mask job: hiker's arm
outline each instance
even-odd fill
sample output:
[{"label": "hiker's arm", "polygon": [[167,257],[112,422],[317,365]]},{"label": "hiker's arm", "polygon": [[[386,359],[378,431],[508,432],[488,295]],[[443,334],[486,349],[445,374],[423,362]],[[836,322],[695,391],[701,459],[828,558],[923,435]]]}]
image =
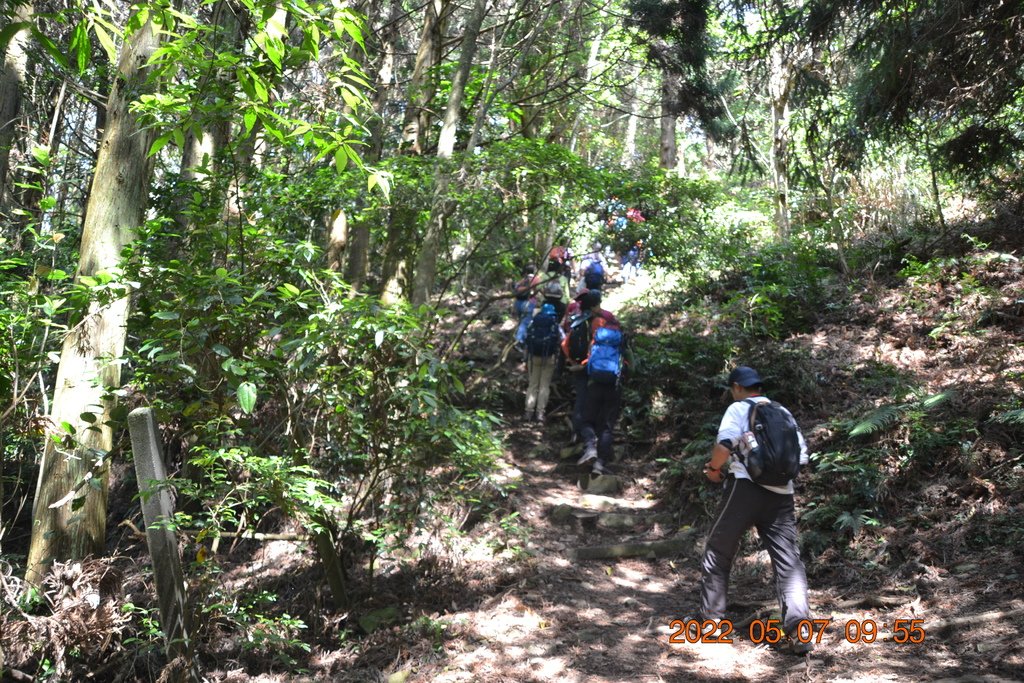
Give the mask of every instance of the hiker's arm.
[{"label": "hiker's arm", "polygon": [[636,355],[633,350],[631,339],[628,338],[624,346],[623,355],[627,365],[630,375],[634,375],[638,369]]},{"label": "hiker's arm", "polygon": [[706,477],[711,481],[715,483],[720,483],[725,476],[724,469],[728,464],[730,456],[730,449],[725,445],[721,443],[716,443],[712,450],[711,458],[705,466],[704,471]]}]

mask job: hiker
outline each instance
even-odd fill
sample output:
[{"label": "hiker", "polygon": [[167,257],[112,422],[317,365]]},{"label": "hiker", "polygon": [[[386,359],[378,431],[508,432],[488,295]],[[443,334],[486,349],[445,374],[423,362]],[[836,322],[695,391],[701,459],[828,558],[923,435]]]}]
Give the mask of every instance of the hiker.
[{"label": "hiker", "polygon": [[[595,308],[588,309],[594,312],[594,323],[604,321],[605,324],[595,324],[589,356],[585,362],[587,383],[580,430],[580,436],[584,444],[584,451],[576,464],[591,467],[594,476],[608,473],[606,465],[610,461],[613,451],[614,429],[620,415],[623,376],[632,359],[617,320],[614,324],[599,316],[602,310],[598,304]],[[585,307],[593,296],[600,294],[592,290],[582,303]]]},{"label": "hiker", "polygon": [[580,272],[581,280],[579,289],[599,290],[603,288],[605,281],[605,267],[601,250],[601,243],[595,242],[592,246],[592,251],[587,254],[581,261],[581,268]]},{"label": "hiker", "polygon": [[577,295],[567,311],[566,319],[563,324],[565,335],[562,344],[563,357],[573,385],[574,393],[574,403],[571,418],[574,441],[583,436],[584,414],[587,398],[589,379],[586,366],[595,330],[606,325],[618,328],[619,322],[612,313],[601,308],[601,292],[584,289]]},{"label": "hiker", "polygon": [[551,248],[548,255],[548,272],[555,272],[552,266],[552,262],[556,263],[558,267],[557,270],[567,278],[571,276],[573,267],[572,265],[573,255],[568,246],[556,245]]},{"label": "hiker", "polygon": [[612,230],[619,231],[625,227],[627,220],[624,214],[626,207],[616,195],[612,195],[607,206],[607,211],[606,226]]},{"label": "hiker", "polygon": [[643,241],[637,241],[629,250],[623,258],[623,269],[622,282],[625,284],[629,282],[631,278],[635,277],[639,274],[641,250],[643,245]]},{"label": "hiker", "polygon": [[526,338],[527,362],[529,381],[526,397],[524,420],[528,421],[535,418],[538,423],[544,421],[546,407],[549,397],[551,380],[558,362],[557,355],[564,334],[560,325],[554,306],[549,303],[544,303],[537,315],[533,317],[529,325]]},{"label": "hiker", "polygon": [[534,276],[536,269],[533,265],[527,265],[522,269],[521,278],[513,287],[514,300],[513,305],[513,311],[517,321],[517,329],[515,335],[516,346],[521,351],[525,350],[527,326],[534,310],[535,302],[533,291]]},{"label": "hiker", "polygon": [[[543,303],[549,303],[555,308],[556,316],[559,323],[563,320],[569,303],[569,283],[560,264],[554,261],[549,261],[547,274],[540,286],[540,291],[543,298]],[[537,277],[536,281],[540,283],[541,279]]]},{"label": "hiker", "polygon": [[[732,370],[727,381],[733,402],[723,416],[709,461],[703,471],[711,482],[723,484],[723,496],[706,543],[702,564],[701,603],[700,610],[701,620],[721,621],[725,614],[730,570],[741,539],[750,526],[755,528],[771,560],[784,630],[790,639],[792,653],[807,654],[814,646],[794,637],[802,620],[810,619],[806,573],[799,552],[792,478],[808,460],[806,441],[788,410],[762,395],[763,381],[754,368],[741,365]],[[771,435],[771,452],[788,454],[780,459],[786,466],[773,466],[761,458],[768,446],[754,441],[769,441],[766,433]],[[759,420],[751,432],[751,420],[754,409],[777,418],[765,427]]]}]

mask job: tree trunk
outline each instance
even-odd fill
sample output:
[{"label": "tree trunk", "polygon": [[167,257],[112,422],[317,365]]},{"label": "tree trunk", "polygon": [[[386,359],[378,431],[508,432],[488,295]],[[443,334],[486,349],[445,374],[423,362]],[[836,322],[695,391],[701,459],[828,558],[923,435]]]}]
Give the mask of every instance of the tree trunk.
[{"label": "tree trunk", "polygon": [[[383,155],[386,105],[395,76],[395,57],[399,35],[398,26],[403,10],[401,0],[392,0],[386,23],[380,34],[380,42],[371,48],[380,58],[372,102],[373,114],[368,124],[370,140],[365,160],[368,165],[374,165]],[[361,220],[356,213],[349,229],[344,266],[344,279],[357,291],[362,289],[366,282],[369,272],[371,241],[371,225],[365,220]]]},{"label": "tree trunk", "polygon": [[790,221],[788,199],[788,161],[789,135],[789,122],[788,99],[777,99],[773,96],[771,101],[772,123],[772,135],[771,176],[773,191],[774,214],[777,237],[783,242],[788,241],[790,234]]},{"label": "tree trunk", "polygon": [[662,78],[659,159],[660,168],[670,170],[676,168],[677,158],[676,136],[679,89],[678,75],[664,71]]},{"label": "tree trunk", "polygon": [[809,48],[785,44],[780,44],[773,47],[769,56],[768,90],[772,120],[771,176],[773,191],[773,199],[777,237],[785,243],[790,239],[791,225],[788,190],[789,151],[791,143],[790,116],[789,106],[794,82],[798,68],[812,56]]},{"label": "tree trunk", "polygon": [[[198,96],[206,99],[207,108],[212,112],[210,118],[202,121],[199,136],[191,126],[186,132],[181,164],[181,178],[187,182],[201,182],[221,171],[220,157],[230,139],[230,118],[233,112],[213,106],[217,97],[223,97],[223,85],[236,78],[235,71],[219,70],[206,74],[197,87]],[[211,24],[213,31],[209,48],[213,52],[242,52],[242,23],[239,18],[245,15],[241,7],[232,0],[218,0],[212,9]],[[186,209],[191,192],[179,196],[180,203],[175,220],[182,235],[190,231]],[[224,199],[213,199],[223,205]],[[212,83],[218,83],[218,87],[212,87]]]},{"label": "tree trunk", "polygon": [[486,15],[488,0],[475,0],[472,12],[466,23],[460,50],[460,59],[451,84],[449,99],[439,139],[437,157],[441,165],[437,171],[432,208],[415,272],[411,301],[415,306],[428,302],[434,285],[441,243],[448,217],[454,207],[447,199],[448,188],[451,180],[448,169],[443,166],[454,152],[457,128],[466,85],[475,59],[480,28]]},{"label": "tree trunk", "polygon": [[[432,69],[440,63],[442,52],[443,27],[454,6],[447,0],[429,0],[424,11],[424,24],[411,78],[408,88],[408,99],[402,131],[401,152],[417,155],[423,154],[426,146],[430,120],[429,106],[435,96],[436,80],[432,75]],[[403,282],[408,266],[405,258],[393,258],[406,250],[395,241],[407,239],[407,233],[402,224],[395,222],[393,212],[389,228],[384,271],[382,275],[382,296],[385,301],[394,301],[403,297]]]},{"label": "tree trunk", "polygon": [[[24,31],[19,31],[10,38],[0,71],[0,218],[10,219],[13,202],[13,182],[11,170],[11,150],[18,136],[17,130],[21,117],[21,105],[26,74],[28,53],[26,48],[27,40]],[[11,19],[7,24],[27,22],[31,16],[33,11],[31,3],[14,7]]]},{"label": "tree trunk", "polygon": [[415,155],[424,154],[430,123],[430,114],[429,107],[435,96],[437,83],[431,71],[441,62],[444,26],[454,7],[448,0],[430,0],[425,7],[424,24],[408,91],[408,104],[403,125],[402,150]]},{"label": "tree trunk", "polygon": [[342,209],[338,209],[333,214],[330,222],[326,253],[328,269],[336,271],[341,271],[343,257],[348,241],[348,222],[346,212]]},{"label": "tree trunk", "polygon": [[[112,445],[112,432],[108,422],[113,404],[112,391],[120,386],[120,364],[107,361],[121,357],[125,341],[129,299],[125,295],[106,305],[91,304],[82,321],[73,327],[65,338],[57,374],[50,427],[46,435],[33,508],[33,527],[26,574],[28,583],[38,586],[53,560],[75,559],[101,552],[105,543],[106,506],[109,471],[107,459]],[[107,118],[86,208],[77,274],[78,279],[116,268],[123,248],[133,239],[144,218],[152,168],[147,155],[154,134],[141,128],[129,110],[130,100],[146,90],[146,63],[160,41],[150,21],[126,39],[117,68],[118,74],[108,99]]]}]

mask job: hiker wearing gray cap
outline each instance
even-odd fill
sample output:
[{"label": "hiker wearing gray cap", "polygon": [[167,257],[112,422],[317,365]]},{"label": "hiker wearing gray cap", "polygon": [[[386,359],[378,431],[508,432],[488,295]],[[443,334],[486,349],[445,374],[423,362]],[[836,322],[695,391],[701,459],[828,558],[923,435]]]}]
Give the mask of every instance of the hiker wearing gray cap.
[{"label": "hiker wearing gray cap", "polygon": [[813,647],[807,629],[812,628],[810,612],[805,568],[799,553],[793,482],[801,465],[808,462],[806,442],[790,412],[786,408],[762,395],[763,381],[756,369],[741,365],[732,370],[726,382],[733,401],[724,414],[710,458],[704,469],[705,476],[714,483],[722,484],[723,496],[707,539],[702,564],[700,619],[720,625],[726,611],[729,574],[741,539],[749,528],[754,527],[770,557],[781,614],[781,628],[787,636],[790,652],[806,655]]}]

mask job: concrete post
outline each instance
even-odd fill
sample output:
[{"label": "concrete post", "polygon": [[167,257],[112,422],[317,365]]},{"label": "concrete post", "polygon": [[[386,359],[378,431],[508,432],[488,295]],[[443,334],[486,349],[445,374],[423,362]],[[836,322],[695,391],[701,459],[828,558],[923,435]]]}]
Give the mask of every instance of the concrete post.
[{"label": "concrete post", "polygon": [[129,414],[128,421],[148,544],[153,564],[154,578],[158,595],[161,625],[165,634],[167,656],[170,661],[182,656],[189,665],[192,680],[199,680],[198,673],[194,670],[189,613],[186,606],[184,579],[177,547],[176,535],[170,527],[174,511],[169,489],[164,485],[167,478],[155,421],[150,408],[139,408]]}]

